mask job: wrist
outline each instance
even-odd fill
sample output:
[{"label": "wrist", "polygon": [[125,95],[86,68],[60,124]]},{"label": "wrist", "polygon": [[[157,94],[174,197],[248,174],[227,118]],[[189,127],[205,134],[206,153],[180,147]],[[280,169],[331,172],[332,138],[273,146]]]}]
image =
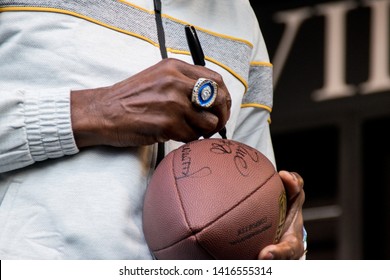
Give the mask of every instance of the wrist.
[{"label": "wrist", "polygon": [[79,90],[71,91],[71,120],[73,133],[76,143],[79,148],[90,146],[100,145],[103,144],[101,134],[103,122],[101,120],[98,107],[96,103],[96,96],[98,92],[104,90],[99,88],[100,89],[93,89]]}]

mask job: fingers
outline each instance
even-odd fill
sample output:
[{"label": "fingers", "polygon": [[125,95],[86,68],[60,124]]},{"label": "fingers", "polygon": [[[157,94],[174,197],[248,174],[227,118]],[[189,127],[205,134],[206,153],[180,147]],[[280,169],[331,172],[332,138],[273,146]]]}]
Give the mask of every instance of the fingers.
[{"label": "fingers", "polygon": [[285,187],[288,201],[288,209],[284,227],[284,231],[279,243],[265,247],[259,254],[258,258],[261,259],[299,259],[304,255],[303,228],[303,221],[302,208],[305,198],[305,194],[303,189],[304,183],[303,178],[298,173],[294,172],[280,171],[279,173]]},{"label": "fingers", "polygon": [[205,110],[196,110],[195,108],[195,112],[191,113],[189,113],[187,121],[188,125],[197,131],[198,137],[205,136],[209,133],[213,131],[217,131],[218,126],[219,122],[219,118],[216,115],[209,112]]},{"label": "fingers", "polygon": [[[208,79],[214,81],[217,85],[218,91],[217,89],[216,99],[211,107],[206,109],[209,112],[217,116],[219,121],[215,132],[219,131],[226,123],[230,115],[231,99],[230,95],[222,78],[222,76],[214,72],[210,72],[210,75]],[[206,67],[202,70],[210,71]],[[201,110],[205,110],[204,108],[197,108]],[[204,73],[203,75],[209,74],[209,73]]]},{"label": "fingers", "polygon": [[294,199],[296,196],[303,195],[303,201],[304,199],[304,191],[303,193],[304,181],[303,179],[298,173],[294,172],[290,172],[282,170],[278,172],[282,180],[287,194],[287,198],[290,200]]},{"label": "fingers", "polygon": [[264,248],[259,254],[258,258],[264,260],[295,260],[299,259],[303,256],[304,252],[304,247],[303,242],[299,238],[294,235],[286,235],[282,241],[275,245],[271,245]]},{"label": "fingers", "polygon": [[[175,59],[165,59],[152,67],[155,69],[154,75],[159,81],[160,90],[163,94],[159,96],[165,100],[162,114],[166,116],[165,122],[160,119],[159,124],[166,124],[162,129],[164,136],[159,139],[170,139],[178,141],[187,142],[197,139],[202,136],[207,137],[216,133],[224,127],[230,115],[231,98],[226,86],[221,75],[205,67],[189,64],[183,61]],[[210,108],[202,108],[192,103],[192,94],[195,85],[200,78],[211,80],[217,83],[217,90],[216,99]],[[183,119],[180,126],[179,122],[177,118]]]},{"label": "fingers", "polygon": [[303,222],[302,211],[302,207],[304,203],[305,199],[305,194],[303,188],[304,182],[302,177],[298,173],[294,172],[280,171],[279,173],[282,179],[286,192],[287,198],[288,210],[285,223],[286,232],[296,233],[298,235],[302,235]]},{"label": "fingers", "polygon": [[[217,132],[224,127],[226,123],[230,116],[231,97],[221,75],[205,67],[201,66],[197,66],[191,65],[181,61],[172,60],[170,63],[178,63],[179,70],[186,76],[191,79],[188,80],[189,86],[188,84],[189,89],[188,94],[189,100],[191,100],[192,91],[195,84],[199,78],[203,78],[211,80],[217,83],[218,91],[215,101],[211,107],[206,109],[204,108],[200,108],[193,104],[193,113],[202,113],[201,120],[205,117],[211,114],[204,114],[204,112],[210,113],[217,117],[218,121],[216,126],[210,131],[206,134],[213,134]],[[196,117],[195,120],[196,123]]]},{"label": "fingers", "polygon": [[259,254],[259,259],[277,259],[281,260],[296,259],[300,259],[304,255],[305,251],[303,239],[303,218],[302,214],[301,210],[294,209],[290,209],[290,210],[286,219],[285,226],[287,227],[279,242],[279,243],[265,247]]}]

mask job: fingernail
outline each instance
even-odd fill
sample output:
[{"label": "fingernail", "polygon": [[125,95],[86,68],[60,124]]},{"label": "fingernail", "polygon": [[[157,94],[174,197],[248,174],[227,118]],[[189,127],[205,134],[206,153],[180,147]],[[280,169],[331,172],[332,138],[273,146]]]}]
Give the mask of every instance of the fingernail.
[{"label": "fingernail", "polygon": [[270,252],[269,252],[265,255],[264,259],[267,260],[273,260],[274,259],[274,255]]},{"label": "fingernail", "polygon": [[296,181],[297,179],[297,177],[295,173],[293,172],[289,172],[293,180]]}]

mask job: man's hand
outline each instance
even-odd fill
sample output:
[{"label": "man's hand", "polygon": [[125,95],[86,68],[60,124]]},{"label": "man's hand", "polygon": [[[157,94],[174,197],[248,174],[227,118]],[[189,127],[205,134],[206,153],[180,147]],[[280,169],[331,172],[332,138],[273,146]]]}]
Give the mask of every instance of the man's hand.
[{"label": "man's hand", "polygon": [[279,172],[286,190],[288,210],[284,228],[284,232],[278,244],[267,246],[261,251],[258,257],[260,259],[278,259],[282,260],[293,259],[300,259],[305,254],[303,240],[303,223],[302,208],[305,198],[305,194],[303,188],[304,182],[301,176],[294,172],[281,171]]},{"label": "man's hand", "polygon": [[[72,91],[71,98],[71,106],[72,126],[78,147],[97,145],[108,145],[121,147],[145,145],[172,140],[187,142],[197,139],[202,136],[208,137],[217,132],[225,125],[230,115],[231,98],[221,76],[217,73],[205,67],[192,65],[176,59],[165,59],[155,65],[127,79],[109,87],[76,91]],[[199,77],[214,80],[218,85],[218,94],[214,105],[206,110],[194,106],[191,102],[192,90]]]}]

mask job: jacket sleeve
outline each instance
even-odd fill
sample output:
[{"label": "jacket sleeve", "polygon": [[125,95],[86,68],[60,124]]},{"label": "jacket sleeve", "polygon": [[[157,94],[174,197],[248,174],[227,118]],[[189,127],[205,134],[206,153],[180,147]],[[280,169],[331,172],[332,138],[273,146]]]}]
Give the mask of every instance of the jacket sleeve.
[{"label": "jacket sleeve", "polygon": [[242,100],[240,113],[238,118],[237,127],[234,133],[234,138],[257,149],[268,157],[274,164],[276,166],[270,132],[270,114],[272,110],[273,102],[272,68],[272,65],[268,62],[252,62],[250,68],[248,82],[248,88]]},{"label": "jacket sleeve", "polygon": [[253,45],[251,54],[248,63],[248,70],[246,78],[247,84],[247,88],[241,102],[241,107],[233,137],[239,141],[247,144],[257,149],[269,158],[276,166],[270,132],[270,116],[273,104],[273,67],[270,61],[266,45],[256,16],[253,9],[248,18],[252,31],[250,41]]},{"label": "jacket sleeve", "polygon": [[56,158],[77,153],[78,149],[75,142],[71,126],[70,109],[70,93],[69,89],[51,89],[37,92],[26,90],[0,90],[0,173],[25,167],[38,161],[42,161],[51,158]]}]

